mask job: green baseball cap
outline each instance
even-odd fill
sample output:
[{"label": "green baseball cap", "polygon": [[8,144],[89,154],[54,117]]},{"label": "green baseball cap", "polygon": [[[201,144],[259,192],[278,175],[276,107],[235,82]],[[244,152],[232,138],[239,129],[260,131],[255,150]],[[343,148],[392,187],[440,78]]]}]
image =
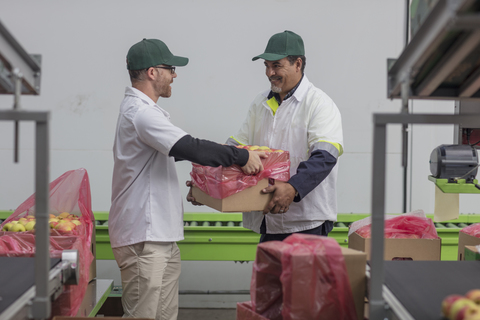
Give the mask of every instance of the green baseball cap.
[{"label": "green baseball cap", "polygon": [[127,70],[138,70],[145,69],[162,64],[172,66],[184,66],[188,64],[189,59],[185,57],[175,56],[171,53],[166,44],[160,40],[156,39],[148,39],[144,38],[143,40],[133,45],[129,50],[127,54]]},{"label": "green baseball cap", "polygon": [[269,40],[266,48],[264,53],[254,57],[251,61],[254,61],[260,58],[269,61],[274,61],[282,59],[289,56],[305,55],[304,44],[302,38],[294,32],[286,30],[284,32],[273,35]]}]

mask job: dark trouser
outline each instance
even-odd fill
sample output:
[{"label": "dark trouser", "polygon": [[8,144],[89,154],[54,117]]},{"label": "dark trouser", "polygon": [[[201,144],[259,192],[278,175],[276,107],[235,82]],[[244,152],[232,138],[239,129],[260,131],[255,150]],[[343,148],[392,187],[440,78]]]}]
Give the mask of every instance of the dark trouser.
[{"label": "dark trouser", "polygon": [[[261,232],[260,243],[268,241],[272,241],[276,240],[278,241],[282,241],[293,233],[277,234],[267,234],[266,231],[265,219],[263,219],[262,224],[260,230]],[[329,232],[333,229],[333,222],[328,220],[318,227],[312,229],[296,232],[294,233],[313,234],[318,235],[327,236]]]}]

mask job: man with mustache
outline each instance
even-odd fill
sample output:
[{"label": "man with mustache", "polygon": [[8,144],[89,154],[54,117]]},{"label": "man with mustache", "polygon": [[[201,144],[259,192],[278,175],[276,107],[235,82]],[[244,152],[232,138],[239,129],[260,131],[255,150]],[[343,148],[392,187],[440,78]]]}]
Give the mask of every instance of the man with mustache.
[{"label": "man with mustache", "polygon": [[304,44],[300,36],[288,30],[274,35],[270,38],[264,53],[257,56],[251,60],[263,59],[268,79],[271,85],[270,89],[258,95],[250,106],[247,117],[238,133],[228,139],[229,145],[256,145],[289,151],[291,163],[291,179],[287,182],[276,181],[275,185],[265,188],[264,193],[273,193],[273,198],[263,212],[243,212],[243,226],[261,234],[260,242],[275,240],[282,240],[293,233],[307,233],[327,236],[333,227],[333,222],[337,220],[336,193],[337,159],[343,152],[343,139],[341,115],[336,105],[329,96],[310,82],[304,72],[306,62]]},{"label": "man with mustache", "polygon": [[173,55],[163,41],[156,39],[144,39],[131,47],[127,55],[127,65],[132,85],[126,88],[124,99],[120,107],[114,144],[114,165],[112,187],[112,203],[109,215],[109,235],[114,255],[121,272],[123,292],[122,297],[124,317],[163,320],[177,320],[178,310],[178,281],[180,273],[180,252],[176,242],[184,239],[182,198],[175,168],[175,160],[187,160],[209,166],[230,166],[237,163],[246,174],[255,174],[264,169],[260,158],[266,157],[264,152],[253,152],[194,138],[171,123],[169,114],[156,103],[159,97],[169,98],[172,93],[171,85],[177,76],[175,66],[187,66],[188,58]]}]

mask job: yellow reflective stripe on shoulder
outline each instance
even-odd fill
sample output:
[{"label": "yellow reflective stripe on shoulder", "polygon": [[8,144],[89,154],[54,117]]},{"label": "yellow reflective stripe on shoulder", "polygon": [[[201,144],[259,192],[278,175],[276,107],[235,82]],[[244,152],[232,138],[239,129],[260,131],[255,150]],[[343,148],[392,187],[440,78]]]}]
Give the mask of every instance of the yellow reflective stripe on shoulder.
[{"label": "yellow reflective stripe on shoulder", "polygon": [[276,112],[279,106],[279,105],[276,99],[274,98],[276,97],[272,97],[271,99],[266,101],[267,105],[270,107],[273,112],[273,114],[274,116]]},{"label": "yellow reflective stripe on shoulder", "polygon": [[240,142],[232,136],[228,137],[236,141],[237,143],[241,145],[246,145]]},{"label": "yellow reflective stripe on shoulder", "polygon": [[341,156],[343,153],[343,148],[341,144],[328,141],[324,140],[320,140],[317,142],[324,142],[328,143],[332,145],[337,149],[339,153],[338,156]]}]

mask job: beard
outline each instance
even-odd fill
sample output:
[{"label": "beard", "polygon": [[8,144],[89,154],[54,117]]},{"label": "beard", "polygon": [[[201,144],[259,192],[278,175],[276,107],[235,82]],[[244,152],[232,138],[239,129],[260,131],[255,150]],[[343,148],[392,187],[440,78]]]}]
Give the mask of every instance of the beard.
[{"label": "beard", "polygon": [[281,93],[282,90],[280,89],[282,88],[272,85],[271,86],[271,91],[275,93]]},{"label": "beard", "polygon": [[272,82],[272,80],[279,80],[282,78],[269,78],[269,79],[271,83],[271,88],[272,92],[277,93],[281,93],[282,90],[281,87],[275,86]]},{"label": "beard", "polygon": [[170,83],[167,83],[162,82],[158,83],[154,83],[154,89],[158,95],[159,96],[164,98],[168,98],[171,96],[172,92],[171,88]]}]

